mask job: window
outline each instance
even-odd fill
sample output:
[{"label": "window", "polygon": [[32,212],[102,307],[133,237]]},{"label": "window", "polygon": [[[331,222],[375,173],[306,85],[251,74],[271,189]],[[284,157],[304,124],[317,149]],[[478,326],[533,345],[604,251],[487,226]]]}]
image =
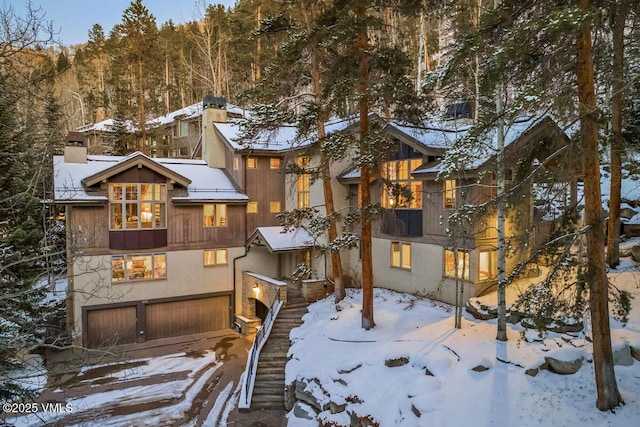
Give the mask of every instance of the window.
[{"label": "window", "polygon": [[469,272],[470,268],[469,263],[469,251],[458,249],[451,250],[445,249],[445,277],[457,277],[465,280],[469,280]]},{"label": "window", "polygon": [[166,279],[166,254],[162,253],[157,254],[127,255],[112,256],[112,282],[131,281],[143,280],[162,279]]},{"label": "window", "polygon": [[166,184],[121,184],[110,184],[109,196],[110,204],[110,230],[120,230],[166,228]]},{"label": "window", "polygon": [[382,163],[381,174],[384,181],[381,201],[382,207],[389,209],[394,208],[422,209],[422,183],[412,179],[410,172],[420,166],[422,159],[408,159],[406,160],[395,160]]},{"label": "window", "polygon": [[227,227],[226,205],[224,204],[204,204],[203,207],[203,227]]},{"label": "window", "polygon": [[238,157],[234,157],[233,160],[233,168],[234,170],[238,170],[239,168],[239,159]]},{"label": "window", "polygon": [[456,180],[444,180],[444,208],[451,209],[456,207]]},{"label": "window", "polygon": [[497,276],[497,250],[483,250],[479,252],[478,275],[478,280],[481,281],[495,279]]},{"label": "window", "polygon": [[270,204],[270,212],[273,213],[277,213],[281,212],[281,205],[280,201],[271,201]]},{"label": "window", "polygon": [[252,201],[247,203],[247,213],[257,213],[258,211],[258,202],[254,201]]},{"label": "window", "polygon": [[391,244],[391,267],[397,267],[407,269],[411,269],[411,243],[393,242]]},{"label": "window", "polygon": [[[310,181],[308,173],[301,173],[298,175],[297,186],[297,208],[301,209],[310,208],[310,196],[309,191],[310,185]],[[301,169],[300,172],[306,171],[309,165],[309,158],[305,156],[306,157],[298,157],[297,162],[299,168]]]},{"label": "window", "polygon": [[258,168],[257,167],[257,159],[253,157],[248,157],[247,160],[247,168],[252,169]]},{"label": "window", "polygon": [[204,265],[208,266],[227,265],[227,249],[214,249],[210,250],[204,250]]},{"label": "window", "polygon": [[270,169],[274,169],[276,170],[280,169],[280,159],[278,158],[270,158]]},{"label": "window", "polygon": [[179,134],[180,137],[184,137],[189,135],[189,123],[186,121],[180,121],[179,123],[180,127]]}]

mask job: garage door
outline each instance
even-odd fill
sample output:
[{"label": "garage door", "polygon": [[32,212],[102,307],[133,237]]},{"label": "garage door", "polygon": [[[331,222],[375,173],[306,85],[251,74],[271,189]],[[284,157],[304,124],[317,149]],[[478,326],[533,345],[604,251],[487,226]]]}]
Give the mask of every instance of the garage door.
[{"label": "garage door", "polygon": [[90,348],[107,347],[112,345],[133,343],[137,342],[136,310],[136,306],[91,310],[87,311],[87,346]]},{"label": "garage door", "polygon": [[147,304],[145,308],[146,332],[146,340],[150,340],[230,328],[230,299],[229,295],[219,296],[177,301]]}]

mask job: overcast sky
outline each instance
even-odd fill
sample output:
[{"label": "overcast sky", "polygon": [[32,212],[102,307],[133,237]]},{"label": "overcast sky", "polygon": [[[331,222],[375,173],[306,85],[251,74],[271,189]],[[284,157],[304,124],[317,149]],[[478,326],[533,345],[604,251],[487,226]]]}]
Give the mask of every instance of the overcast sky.
[{"label": "overcast sky", "polygon": [[[59,32],[58,37],[65,46],[87,42],[88,32],[94,24],[101,24],[107,37],[113,26],[121,22],[124,10],[131,4],[131,0],[30,0],[34,9],[41,8],[46,21],[51,21],[55,30]],[[175,23],[186,22],[202,16],[202,4],[215,4],[219,3],[229,7],[234,5],[237,0],[143,0],[143,3],[155,18],[158,26],[171,19]],[[0,0],[4,8],[12,7],[17,15],[24,15],[28,0]]]}]

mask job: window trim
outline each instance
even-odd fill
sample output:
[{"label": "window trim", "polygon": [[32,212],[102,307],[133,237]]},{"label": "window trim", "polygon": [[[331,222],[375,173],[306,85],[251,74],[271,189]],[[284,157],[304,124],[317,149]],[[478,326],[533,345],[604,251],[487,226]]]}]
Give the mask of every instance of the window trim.
[{"label": "window trim", "polygon": [[[111,265],[110,269],[111,275],[111,283],[115,284],[137,282],[155,281],[162,280],[167,280],[167,252],[154,252],[150,253],[111,255]],[[132,278],[127,272],[129,263],[131,263],[131,267],[133,270],[133,263],[139,260],[134,260],[135,257],[149,257],[151,261],[150,277]],[[121,259],[122,267],[122,278],[118,280],[114,280],[114,267],[118,261],[118,259]],[[165,257],[160,266],[155,266],[156,258],[161,256]],[[156,271],[160,272],[160,271],[164,270],[164,274],[156,276]],[[146,266],[142,265],[144,269],[142,273],[145,274],[146,270]],[[163,263],[165,267],[161,267]]]},{"label": "window trim", "polygon": [[[381,207],[388,209],[408,209],[421,210],[423,206],[423,200],[422,196],[423,186],[422,180],[413,178],[410,171],[417,169],[422,163],[422,159],[414,158],[408,158],[408,159],[390,160],[382,163],[380,170],[381,176],[383,180],[381,195]],[[387,187],[396,185],[411,190],[412,198],[409,202],[405,198],[398,195],[393,196],[392,191],[386,189]],[[399,201],[396,206],[395,200]],[[384,183],[385,180],[389,184]]]},{"label": "window trim", "polygon": [[[257,214],[258,212],[258,202],[256,201],[249,201],[248,203],[247,201],[247,206],[246,210],[247,214]],[[254,209],[251,209],[250,206],[254,207]]]},{"label": "window trim", "polygon": [[[297,209],[305,209],[310,208],[310,178],[309,174],[305,172],[306,173],[299,173],[297,180],[296,187],[297,191],[296,196],[297,194]],[[309,164],[309,158],[306,156],[302,156],[297,158],[297,162],[298,168],[303,169],[307,168]]]},{"label": "window trim", "polygon": [[271,159],[270,157],[270,169],[273,170],[279,170],[281,165],[281,159],[276,157],[272,157]]},{"label": "window trim", "polygon": [[[228,248],[218,248],[216,249],[207,249],[203,250],[203,267],[213,267],[224,266],[229,265],[228,258]],[[224,263],[218,263],[218,252],[224,252],[224,259],[225,259]],[[213,253],[213,257],[214,263],[207,263],[207,252]]]},{"label": "window trim", "polygon": [[[443,183],[443,205],[444,209],[455,209],[457,206],[457,184],[456,179],[445,179]],[[453,186],[451,188],[451,182]]]},{"label": "window trim", "polygon": [[[270,201],[270,213],[278,213],[282,212],[281,207],[281,202],[279,201]],[[277,210],[274,210],[274,204],[277,204]]]},{"label": "window trim", "polygon": [[[390,245],[390,267],[410,271],[412,264],[412,246],[410,242],[392,241]],[[408,248],[408,264],[406,261],[405,248]],[[397,253],[397,266],[394,262],[394,254]],[[396,245],[398,249],[394,251],[394,245]]]},{"label": "window trim", "polygon": [[[258,162],[256,157],[247,157],[247,161],[246,164],[247,169],[257,169],[258,165]],[[253,163],[253,166],[251,166],[251,163]]]}]

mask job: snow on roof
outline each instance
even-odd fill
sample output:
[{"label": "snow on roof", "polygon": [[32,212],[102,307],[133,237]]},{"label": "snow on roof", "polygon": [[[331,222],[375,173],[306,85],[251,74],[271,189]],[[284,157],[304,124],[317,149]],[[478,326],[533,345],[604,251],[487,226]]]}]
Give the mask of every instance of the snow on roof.
[{"label": "snow on roof", "polygon": [[241,125],[237,122],[229,122],[225,123],[212,123],[215,128],[232,148],[234,150],[241,150],[248,149],[270,151],[282,151],[302,145],[296,142],[297,127],[292,126],[283,126],[271,131],[262,133],[257,140],[247,144],[243,144],[239,140],[241,136]]},{"label": "snow on roof", "polygon": [[[78,131],[84,133],[95,131],[100,132],[113,132],[116,125],[115,120],[110,118],[99,122],[83,126],[78,128]],[[128,120],[123,123],[126,128],[127,132],[133,132],[137,130],[132,121]]]},{"label": "snow on roof", "polygon": [[[505,133],[504,144],[506,148],[512,143],[520,138],[523,134],[546,118],[547,116],[540,117],[536,116],[523,116],[512,123],[505,126]],[[467,165],[467,170],[473,170],[479,167],[497,153],[497,129],[492,129],[485,135],[483,147],[485,147],[484,152],[477,152],[474,161]],[[452,142],[467,136],[469,128],[459,130],[452,135],[450,129],[442,129],[443,136],[439,139],[429,140],[424,140],[427,142],[435,142],[449,140],[447,139],[453,135],[457,136]],[[411,174],[420,174],[437,172],[441,172],[444,168],[444,164],[440,162],[425,165],[414,170]],[[430,131],[429,135],[437,131]]]},{"label": "snow on roof", "polygon": [[426,125],[422,127],[411,126],[394,122],[390,122],[387,126],[398,130],[414,139],[426,147],[433,148],[449,148],[455,140],[465,135],[470,127],[468,125],[457,127],[452,123],[435,123]]},{"label": "snow on roof", "polygon": [[[188,195],[171,198],[175,201],[192,202],[247,201],[248,197],[236,188],[224,170],[208,167],[205,161],[198,160],[151,158],[151,160],[192,181],[187,187]],[[54,176],[55,200],[59,202],[85,202],[107,201],[107,196],[103,194],[92,194],[82,185],[82,179],[99,173],[130,158],[130,156],[98,156],[88,155],[86,163],[64,163],[64,156],[54,156]]]},{"label": "snow on roof", "polygon": [[250,239],[250,243],[260,236],[271,252],[276,252],[294,250],[313,247],[315,244],[315,240],[307,230],[303,227],[297,227],[287,228],[280,226],[272,226],[268,227],[258,227]]},{"label": "snow on roof", "polygon": [[202,115],[202,102],[199,102],[172,112],[166,115],[158,117],[148,122],[149,127],[154,127],[163,125],[171,123],[178,119],[184,120],[196,117]]}]

